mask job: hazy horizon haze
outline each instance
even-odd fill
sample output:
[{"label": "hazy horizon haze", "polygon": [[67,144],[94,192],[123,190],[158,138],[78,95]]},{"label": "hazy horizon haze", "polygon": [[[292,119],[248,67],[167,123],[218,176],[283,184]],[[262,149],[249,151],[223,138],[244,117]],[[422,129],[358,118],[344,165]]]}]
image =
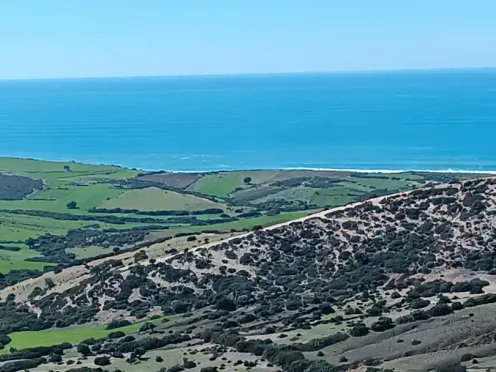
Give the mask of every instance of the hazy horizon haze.
[{"label": "hazy horizon haze", "polygon": [[3,2],[0,6],[0,79],[36,79],[59,78],[220,75],[279,73],[329,73],[334,72],[476,68],[496,68],[496,27],[492,15],[496,14],[496,1],[480,0],[469,3],[461,0],[431,2],[426,0],[399,4],[392,0],[379,0],[374,2],[319,0],[305,2],[292,0],[213,1],[188,0],[178,3],[156,0],[121,0],[70,2],[59,0],[19,0],[15,2]]}]

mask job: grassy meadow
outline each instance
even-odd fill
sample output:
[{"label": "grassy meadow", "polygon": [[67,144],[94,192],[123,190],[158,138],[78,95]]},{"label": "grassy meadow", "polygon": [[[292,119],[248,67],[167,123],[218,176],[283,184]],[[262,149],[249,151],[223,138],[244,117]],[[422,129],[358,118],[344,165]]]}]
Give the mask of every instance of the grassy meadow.
[{"label": "grassy meadow", "polygon": [[[145,321],[139,321],[127,326],[122,327],[109,330],[105,329],[105,326],[78,326],[63,328],[56,328],[39,331],[24,331],[11,333],[9,336],[13,341],[8,346],[18,349],[35,347],[40,346],[49,346],[66,342],[77,344],[86,339],[91,338],[101,338],[107,336],[110,332],[120,331],[129,334],[138,332]],[[160,319],[146,320],[155,324],[159,324],[164,318],[158,318]],[[0,354],[4,353],[8,350],[0,350]]]},{"label": "grassy meadow", "polygon": [[224,209],[226,205],[192,195],[183,194],[173,191],[164,190],[153,187],[141,190],[131,190],[122,192],[116,196],[101,202],[98,206],[102,208],[112,209],[116,208],[127,209],[136,209],[142,211],[177,210],[192,211],[213,208],[219,208]]}]

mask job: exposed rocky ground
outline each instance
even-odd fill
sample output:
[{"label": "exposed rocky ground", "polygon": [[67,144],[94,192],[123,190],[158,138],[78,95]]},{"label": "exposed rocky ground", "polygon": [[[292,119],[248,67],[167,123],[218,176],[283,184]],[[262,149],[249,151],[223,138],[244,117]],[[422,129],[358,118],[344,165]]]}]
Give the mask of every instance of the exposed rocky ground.
[{"label": "exposed rocky ground", "polygon": [[[43,359],[28,368],[70,370],[83,355],[80,365],[90,368],[100,365],[110,370],[178,371],[186,368],[213,372],[219,369],[237,370],[250,369],[301,371],[368,371],[383,370],[406,371],[450,371],[477,370],[479,364],[490,370],[496,350],[495,321],[491,315],[496,305],[496,254],[496,179],[488,178],[416,190],[320,213],[303,220],[281,225],[180,252],[151,257],[144,248],[125,261],[115,257],[90,267],[67,287],[51,278],[25,295],[10,295],[0,306],[0,328],[5,334],[25,329],[63,328],[77,324],[105,324],[116,329],[131,322],[147,319],[140,332],[132,336],[117,333],[104,339],[89,341],[76,347],[70,345],[48,350],[0,355],[0,360],[16,359],[0,366],[0,371],[15,371],[7,363],[20,363],[22,359],[53,358],[47,365]],[[2,291],[3,297],[14,290],[8,287]],[[8,347],[8,337],[1,342]]]}]

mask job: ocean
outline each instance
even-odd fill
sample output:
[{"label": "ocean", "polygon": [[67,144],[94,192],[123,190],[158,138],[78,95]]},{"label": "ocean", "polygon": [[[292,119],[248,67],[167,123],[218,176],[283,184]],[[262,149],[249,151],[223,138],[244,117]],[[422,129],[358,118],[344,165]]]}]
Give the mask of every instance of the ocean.
[{"label": "ocean", "polygon": [[0,81],[0,156],[10,156],[116,164],[150,170],[194,171],[275,168],[300,168],[374,170],[447,170],[496,171],[496,70],[441,70],[436,71],[220,76],[76,79]]}]

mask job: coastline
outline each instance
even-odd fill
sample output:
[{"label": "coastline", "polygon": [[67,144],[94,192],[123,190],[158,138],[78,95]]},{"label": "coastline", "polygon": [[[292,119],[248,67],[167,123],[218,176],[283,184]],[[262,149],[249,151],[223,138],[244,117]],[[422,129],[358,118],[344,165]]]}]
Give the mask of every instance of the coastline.
[{"label": "coastline", "polygon": [[116,164],[129,169],[194,173],[263,169],[274,169],[385,173],[417,172],[434,173],[496,174],[496,156],[492,139],[496,137],[494,95],[496,72],[481,71],[475,74],[464,71],[454,74],[437,71],[408,73],[401,71],[391,74],[320,74],[282,75],[266,81],[264,76],[247,79],[235,75],[225,79],[182,78],[106,79],[93,81],[73,80],[66,84],[38,82],[34,91],[30,86],[7,84],[1,87],[0,94],[8,100],[0,110],[0,121],[6,128],[0,142],[0,155],[63,161],[75,160],[88,164]]},{"label": "coastline", "polygon": [[162,169],[149,169],[111,162],[108,163],[99,161],[75,160],[67,160],[62,158],[56,159],[52,159],[32,157],[25,157],[0,155],[0,159],[24,160],[39,161],[62,163],[75,163],[98,166],[110,166],[119,167],[125,169],[156,173],[160,172],[169,173],[211,173],[228,172],[251,171],[277,170],[292,171],[304,170],[309,171],[349,172],[358,173],[394,174],[409,173],[427,173],[472,174],[481,174],[496,175],[496,165],[494,170],[466,169],[454,169],[450,168],[442,169],[398,169],[376,168],[355,168],[311,167],[296,166],[294,167],[273,167],[241,168],[226,168],[220,167],[207,170],[184,170]]},{"label": "coastline", "polygon": [[293,168],[278,168],[284,170],[302,170],[325,171],[339,171],[343,172],[366,173],[384,173],[388,174],[401,173],[432,173],[469,174],[496,174],[496,170],[489,171],[471,170],[458,170],[454,169],[432,170],[424,170],[406,169],[402,170],[386,169],[350,169],[328,168],[314,168],[297,167]]}]

